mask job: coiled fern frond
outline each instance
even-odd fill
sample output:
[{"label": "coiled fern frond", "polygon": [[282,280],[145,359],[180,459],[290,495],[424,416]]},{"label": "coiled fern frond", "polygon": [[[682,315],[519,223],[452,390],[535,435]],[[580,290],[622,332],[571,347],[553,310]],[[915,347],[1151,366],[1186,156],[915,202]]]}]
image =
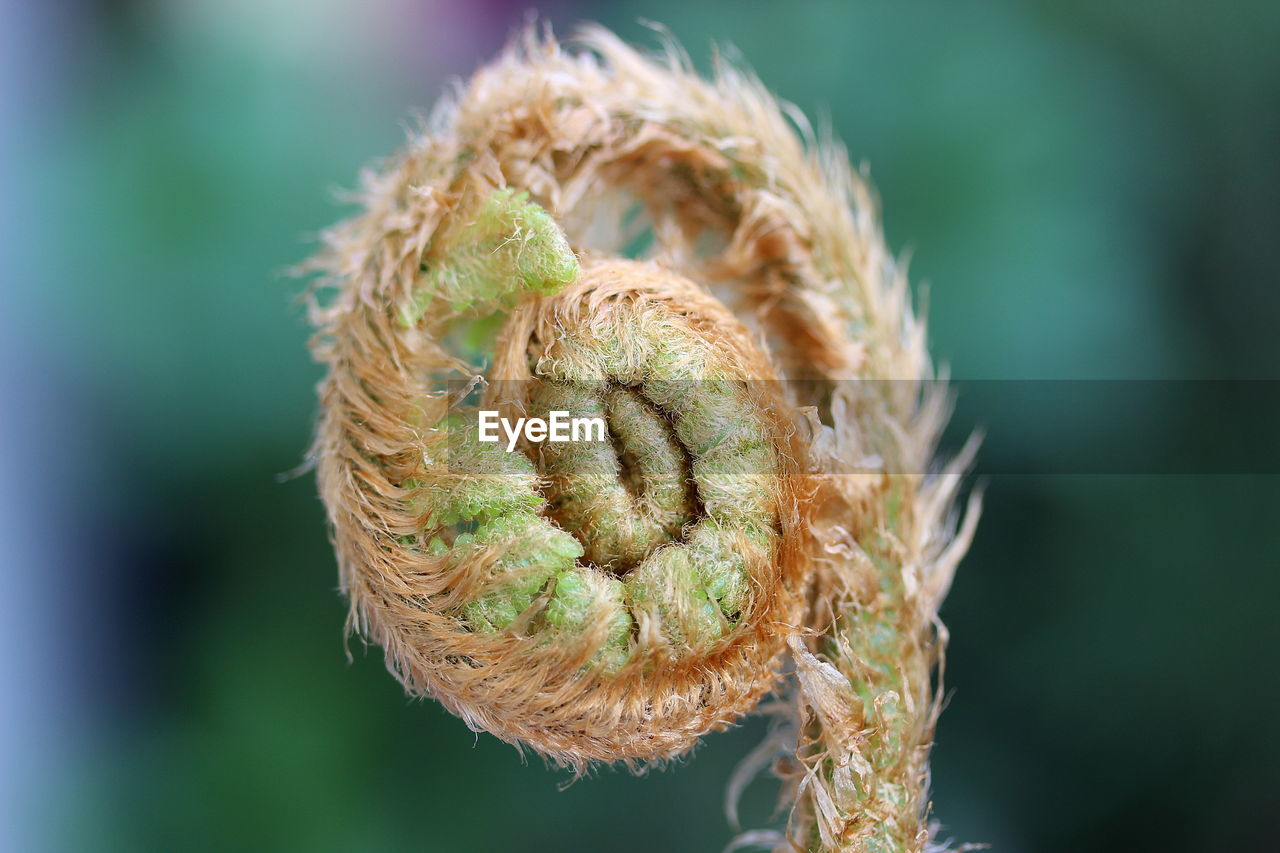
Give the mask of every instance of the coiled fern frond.
[{"label": "coiled fern frond", "polygon": [[[576,53],[531,32],[445,104],[397,157],[366,175],[360,214],[328,232],[318,260],[330,298],[315,308],[316,354],[327,366],[315,456],[354,630],[385,648],[388,665],[410,692],[432,696],[472,725],[579,771],[593,762],[645,762],[678,756],[776,691],[791,701],[794,744],[783,771],[794,806],[787,832],[770,838],[779,850],[922,850],[927,843],[927,755],[937,708],[935,672],[944,642],[935,614],[977,518],[973,511],[955,536],[952,507],[961,464],[925,477],[947,410],[901,270],[886,249],[870,194],[837,147],[812,143],[807,125],[742,71],[723,65],[711,82],[697,77],[674,47],[660,60],[643,57],[602,29],[592,29]],[[562,411],[606,423],[607,442],[485,442],[480,410],[527,418]]]}]

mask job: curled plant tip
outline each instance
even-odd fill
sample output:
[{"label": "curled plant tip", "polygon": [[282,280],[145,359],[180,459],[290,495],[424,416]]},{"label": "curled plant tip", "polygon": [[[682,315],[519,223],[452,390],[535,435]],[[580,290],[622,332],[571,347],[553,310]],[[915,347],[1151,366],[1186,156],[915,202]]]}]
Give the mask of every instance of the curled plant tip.
[{"label": "curled plant tip", "polygon": [[[936,610],[977,515],[954,537],[952,505],[960,468],[923,478],[947,409],[932,373],[903,274],[885,248],[870,196],[839,150],[806,145],[777,102],[750,76],[726,66],[710,82],[695,75],[674,49],[664,59],[645,58],[602,29],[592,29],[575,52],[531,32],[473,79],[394,160],[366,180],[363,213],[329,231],[316,262],[332,297],[315,310],[315,352],[328,368],[314,453],[354,630],[385,648],[388,666],[411,693],[432,696],[471,725],[579,771],[594,762],[644,762],[680,756],[707,733],[731,724],[771,691],[793,702],[794,737],[781,770],[793,810],[785,833],[747,832],[738,842],[787,850],[920,851],[929,843],[926,780],[942,641]],[[492,441],[484,413],[512,422],[553,419],[558,411],[601,426],[595,439],[542,443],[529,431]]]}]

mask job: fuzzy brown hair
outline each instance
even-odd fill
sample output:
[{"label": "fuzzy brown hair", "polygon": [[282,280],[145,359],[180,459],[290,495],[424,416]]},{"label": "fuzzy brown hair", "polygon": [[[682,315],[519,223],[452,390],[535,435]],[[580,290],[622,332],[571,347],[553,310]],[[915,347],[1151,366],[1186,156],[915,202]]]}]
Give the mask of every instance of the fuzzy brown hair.
[{"label": "fuzzy brown hair", "polygon": [[[588,29],[574,52],[530,31],[443,105],[397,157],[365,176],[361,214],[329,231],[317,262],[332,299],[315,309],[315,352],[328,368],[314,453],[355,631],[384,647],[390,669],[412,693],[432,695],[470,724],[578,770],[595,761],[643,762],[679,756],[707,732],[730,724],[772,689],[790,701],[793,739],[778,768],[794,806],[786,833],[742,836],[783,850],[922,850],[929,843],[927,771],[944,637],[936,612],[977,520],[973,510],[957,534],[952,506],[964,460],[926,477],[948,407],[933,373],[902,269],[886,249],[871,193],[836,145],[816,142],[801,114],[773,99],[754,78],[723,62],[710,82],[695,75],[674,45],[659,59],[643,57],[603,29]],[[511,411],[533,411],[538,388],[585,381],[600,395],[638,393],[673,437],[635,438],[656,454],[665,441],[678,448],[704,499],[665,515],[656,486],[621,508],[653,520],[645,530],[595,506],[554,459],[528,448],[530,461],[492,457],[466,440],[465,402],[482,380],[476,362],[491,361],[485,400]],[[683,410],[698,408],[702,397],[720,432],[731,421],[756,438],[723,451]],[[644,263],[619,258],[638,238],[637,221],[653,231]],[[636,566],[620,570],[600,554],[605,540],[634,553]],[[715,392],[678,390],[673,380],[719,383]]]}]

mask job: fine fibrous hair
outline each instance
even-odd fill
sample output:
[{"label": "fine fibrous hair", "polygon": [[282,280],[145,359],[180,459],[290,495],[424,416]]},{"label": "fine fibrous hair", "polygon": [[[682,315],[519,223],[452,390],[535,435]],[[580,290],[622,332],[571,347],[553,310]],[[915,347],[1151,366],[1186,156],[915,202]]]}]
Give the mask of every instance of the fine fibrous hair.
[{"label": "fine fibrous hair", "polygon": [[[600,761],[639,767],[684,754],[707,733],[729,726],[771,692],[788,708],[786,756],[759,751],[743,763],[744,774],[773,762],[793,808],[785,832],[745,834],[740,840],[784,850],[920,851],[930,844],[927,760],[936,717],[945,633],[935,614],[978,518],[974,506],[957,532],[953,505],[964,459],[939,469],[930,463],[949,406],[932,368],[903,270],[886,248],[872,195],[835,143],[815,141],[805,119],[740,69],[720,61],[714,79],[699,78],[673,44],[658,58],[644,57],[601,28],[588,28],[571,48],[531,29],[437,109],[398,155],[364,175],[360,213],[325,233],[314,306],[315,354],[327,367],[314,455],[354,631],[385,649],[388,666],[411,693],[431,696],[471,725],[579,772]],[[521,417],[563,411],[596,416],[608,425],[608,442],[493,444],[476,427],[480,408]]]}]

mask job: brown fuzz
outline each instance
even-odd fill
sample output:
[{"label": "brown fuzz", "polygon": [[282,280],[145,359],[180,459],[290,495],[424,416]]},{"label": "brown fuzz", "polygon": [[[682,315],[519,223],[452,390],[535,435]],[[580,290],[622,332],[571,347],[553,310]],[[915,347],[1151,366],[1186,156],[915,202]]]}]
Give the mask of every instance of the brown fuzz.
[{"label": "brown fuzz", "polygon": [[[640,763],[678,756],[776,691],[790,706],[791,743],[775,764],[793,808],[786,832],[769,837],[777,850],[921,851],[929,844],[927,774],[945,635],[935,615],[978,519],[974,504],[957,534],[953,503],[965,459],[926,476],[949,407],[931,366],[902,269],[886,249],[870,192],[834,145],[815,145],[804,119],[740,70],[722,65],[713,81],[698,78],[673,46],[662,59],[645,58],[602,29],[591,29],[574,52],[532,31],[469,82],[394,159],[365,176],[362,213],[326,233],[314,314],[316,355],[327,367],[314,455],[354,631],[385,649],[388,666],[410,693],[431,696],[471,725],[579,771],[596,762]],[[597,415],[609,425],[607,443],[487,445],[476,429],[480,409],[526,418],[560,410]]]}]

